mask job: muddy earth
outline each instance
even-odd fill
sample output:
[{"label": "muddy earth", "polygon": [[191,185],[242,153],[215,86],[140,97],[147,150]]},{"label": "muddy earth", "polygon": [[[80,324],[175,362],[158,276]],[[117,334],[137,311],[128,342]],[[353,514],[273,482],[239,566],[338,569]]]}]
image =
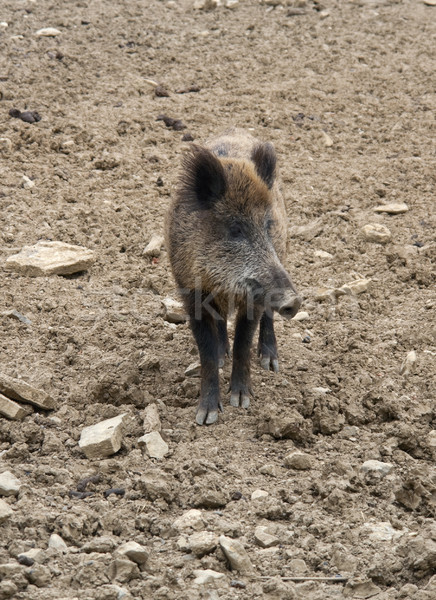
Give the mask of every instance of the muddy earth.
[{"label": "muddy earth", "polygon": [[[436,7],[419,0],[228,1],[228,7],[209,2],[141,0],[82,1],[2,0],[0,8],[0,202],[1,210],[0,373],[29,383],[55,399],[53,411],[29,407],[21,421],[0,417],[0,479],[8,471],[19,482],[14,490],[2,490],[0,526],[0,599],[107,600],[284,599],[313,600],[357,598],[430,600],[436,598],[436,506],[435,179],[435,59]],[[190,140],[200,142],[234,124],[276,146],[289,218],[289,253],[286,265],[305,301],[296,320],[275,319],[281,364],[278,375],[261,370],[253,348],[253,399],[248,411],[228,405],[229,362],[220,374],[225,409],[216,425],[201,428],[194,423],[200,380],[184,373],[199,358],[187,323],[168,316],[162,302],[177,295],[164,248],[143,254],[152,237],[163,233],[163,218],[177,179],[180,157]],[[81,245],[95,252],[95,264],[78,274],[31,277],[6,268],[6,258],[43,239]],[[83,428],[125,413],[121,450],[110,456],[88,459],[78,444]],[[159,431],[169,450],[163,458],[152,458],[138,439],[151,429]],[[125,542],[136,542],[141,548],[127,552]],[[229,544],[237,554],[229,560]]]}]

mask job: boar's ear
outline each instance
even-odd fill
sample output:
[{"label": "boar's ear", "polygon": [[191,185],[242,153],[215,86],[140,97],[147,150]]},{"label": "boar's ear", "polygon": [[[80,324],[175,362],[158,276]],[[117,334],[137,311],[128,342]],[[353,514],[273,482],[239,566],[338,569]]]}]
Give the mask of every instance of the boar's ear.
[{"label": "boar's ear", "polygon": [[182,165],[183,172],[182,177],[182,192],[199,204],[201,208],[210,208],[216,200],[224,195],[226,188],[226,179],[223,167],[219,159],[207,149],[192,144],[190,152],[186,154],[183,160]]},{"label": "boar's ear", "polygon": [[257,144],[252,152],[251,158],[255,166],[257,173],[266,184],[270,190],[273,186],[276,174],[276,164],[277,160],[274,147],[270,142]]}]

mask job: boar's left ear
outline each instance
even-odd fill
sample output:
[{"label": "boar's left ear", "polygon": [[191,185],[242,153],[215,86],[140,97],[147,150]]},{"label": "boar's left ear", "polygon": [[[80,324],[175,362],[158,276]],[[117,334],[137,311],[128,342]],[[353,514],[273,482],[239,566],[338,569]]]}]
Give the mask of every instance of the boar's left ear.
[{"label": "boar's left ear", "polygon": [[226,190],[226,179],[223,167],[219,159],[212,153],[208,150],[199,146],[192,145],[190,152],[185,155],[182,164],[183,171],[182,176],[182,192],[197,203],[202,208],[206,209],[211,207],[215,201],[222,197]]},{"label": "boar's left ear", "polygon": [[276,167],[277,159],[274,147],[271,143],[267,142],[256,145],[252,152],[251,158],[255,166],[257,173],[266,184],[270,190],[273,186],[276,174]]}]

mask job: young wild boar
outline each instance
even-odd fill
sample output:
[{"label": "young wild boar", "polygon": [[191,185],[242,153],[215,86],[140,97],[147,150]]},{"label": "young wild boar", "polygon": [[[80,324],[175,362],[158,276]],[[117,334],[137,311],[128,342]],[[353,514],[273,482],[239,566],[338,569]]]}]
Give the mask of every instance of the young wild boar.
[{"label": "young wild boar", "polygon": [[166,239],[172,271],[181,292],[200,355],[201,367],[201,395],[196,417],[197,424],[211,424],[217,420],[219,410],[223,411],[219,389],[219,370],[229,352],[227,332],[227,317],[232,310],[236,310],[230,405],[248,408],[250,400],[250,350],[257,326],[260,321],[258,350],[263,368],[278,371],[277,349],[273,323],[273,310],[290,319],[299,311],[301,299],[282,263],[285,257],[287,221],[284,202],[279,188],[275,151],[272,144],[260,142],[243,130],[233,129],[201,147],[193,144],[183,159],[179,186],[168,212],[166,222]]}]

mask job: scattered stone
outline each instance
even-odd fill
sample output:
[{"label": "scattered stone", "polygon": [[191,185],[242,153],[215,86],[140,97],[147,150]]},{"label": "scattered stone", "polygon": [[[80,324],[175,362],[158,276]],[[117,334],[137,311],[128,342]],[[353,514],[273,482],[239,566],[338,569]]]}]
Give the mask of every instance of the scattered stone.
[{"label": "scattered stone", "polygon": [[290,467],[296,470],[310,470],[312,467],[312,458],[310,455],[300,452],[296,451],[286,455],[284,461],[286,466]]},{"label": "scattered stone", "polygon": [[173,528],[179,531],[185,531],[189,529],[199,530],[203,528],[205,524],[202,516],[202,512],[197,509],[192,509],[184,513],[173,522]]},{"label": "scattered stone", "polygon": [[111,581],[118,581],[123,583],[128,581],[139,576],[139,570],[137,564],[127,559],[119,558],[115,558],[111,563],[108,571],[108,575]]},{"label": "scattered stone", "polygon": [[275,546],[279,544],[279,539],[275,536],[268,533],[268,527],[263,526],[259,526],[255,528],[254,537],[255,541],[261,548],[269,548]]},{"label": "scattered stone", "polygon": [[345,425],[343,429],[338,433],[338,437],[345,439],[347,439],[356,438],[359,434],[360,429],[356,426]]},{"label": "scattered stone", "polygon": [[132,561],[140,565],[146,563],[148,559],[148,551],[143,546],[138,543],[134,541],[130,541],[123,544],[117,549],[117,553],[125,556]]},{"label": "scattered stone", "polygon": [[143,426],[145,433],[150,433],[154,431],[161,431],[162,426],[161,423],[158,410],[157,405],[153,403],[148,405],[144,410],[143,415]]},{"label": "scattered stone", "polygon": [[170,94],[167,89],[163,84],[158,84],[154,89],[155,96],[158,97],[168,97],[171,95]]},{"label": "scattered stone", "polygon": [[423,0],[424,4],[430,6],[436,6],[436,0]]},{"label": "scattered stone", "polygon": [[375,596],[381,592],[381,588],[377,587],[370,579],[365,581],[349,581],[344,588],[345,596],[350,597],[354,599],[366,599]]},{"label": "scattered stone", "polygon": [[246,583],[241,580],[237,579],[233,579],[230,583],[231,587],[233,587],[239,589],[245,589],[246,587]]},{"label": "scattered stone", "polygon": [[28,123],[35,123],[40,121],[41,117],[37,111],[24,111],[22,112],[14,107],[9,110],[9,114],[12,118],[16,118]]},{"label": "scattered stone", "polygon": [[362,293],[366,291],[371,283],[371,279],[362,278],[350,282],[342,286],[336,292],[341,292],[347,294],[357,295]]},{"label": "scattered stone", "polygon": [[46,587],[50,583],[52,579],[52,574],[49,568],[41,564],[36,564],[28,571],[27,576],[30,582],[40,588]]},{"label": "scattered stone", "polygon": [[322,131],[322,135],[325,147],[332,147],[334,143],[331,137],[324,131]]},{"label": "scattered stone", "polygon": [[366,241],[380,243],[386,243],[390,240],[392,236],[390,230],[385,226],[381,224],[373,223],[375,224],[367,224],[362,227],[361,231]]},{"label": "scattered stone", "polygon": [[406,203],[388,203],[390,204],[380,205],[374,208],[374,212],[380,213],[397,214],[405,213],[409,210]]},{"label": "scattered stone", "polygon": [[12,420],[19,420],[26,416],[27,412],[24,408],[19,405],[8,398],[0,394],[0,415],[1,415]]},{"label": "scattered stone", "polygon": [[201,10],[210,11],[215,9],[222,4],[220,0],[195,0],[193,6],[193,8],[197,10]]},{"label": "scattered stone", "polygon": [[391,472],[394,467],[394,465],[390,463],[386,463],[375,460],[368,460],[363,463],[360,468],[361,472],[368,473],[377,474],[383,477],[387,475]]},{"label": "scattered stone", "polygon": [[192,504],[199,507],[211,509],[212,508],[220,508],[226,506],[227,502],[227,498],[221,490],[208,489],[204,489],[200,491],[198,496],[193,500]]},{"label": "scattered stone", "polygon": [[431,430],[428,435],[428,446],[432,448],[436,448],[436,430]]},{"label": "scattered stone", "polygon": [[39,37],[55,37],[61,34],[61,31],[55,28],[51,27],[46,27],[48,28],[43,28],[38,30],[35,35]]},{"label": "scattered stone", "polygon": [[[281,472],[279,468],[276,464],[272,463],[268,463],[268,464],[263,465],[259,468],[259,472],[263,475],[267,475],[273,477],[279,477],[281,473]],[[266,497],[261,495],[257,497]]]},{"label": "scattered stone", "polygon": [[62,537],[55,533],[54,533],[50,536],[48,544],[49,549],[50,548],[55,549],[63,553],[67,553],[69,550],[68,546],[62,538]]},{"label": "scattered stone", "polygon": [[161,470],[155,469],[157,470],[151,470],[144,473],[139,481],[141,487],[148,499],[153,501],[162,498],[167,501],[172,500],[171,483],[169,476]]},{"label": "scattered stone", "polygon": [[138,445],[145,446],[149,456],[152,458],[161,459],[169,452],[169,448],[167,443],[163,439],[158,431],[153,431],[144,435],[138,439]]},{"label": "scattered stone", "polygon": [[189,365],[185,371],[185,376],[190,377],[200,377],[201,369],[201,364],[198,362],[194,362]]},{"label": "scattered stone", "polygon": [[14,496],[18,495],[21,483],[10,471],[5,471],[0,474],[0,496]]},{"label": "scattered stone", "polygon": [[317,219],[318,220],[313,221],[308,224],[300,226],[293,226],[289,228],[290,236],[300,238],[305,241],[309,242],[316,237],[322,233],[324,227],[321,220]]},{"label": "scattered stone", "polygon": [[266,497],[270,494],[268,492],[263,490],[257,489],[258,490],[254,490],[251,495],[251,500],[255,500],[259,498]]},{"label": "scattered stone", "polygon": [[162,301],[165,311],[164,319],[168,322],[178,324],[186,322],[187,318],[182,302],[172,299],[174,298],[167,297]]},{"label": "scattered stone", "polygon": [[194,570],[193,572],[195,576],[193,583],[198,585],[202,585],[213,582],[218,579],[225,577],[224,573],[220,573],[210,569],[204,570]]},{"label": "scattered stone", "polygon": [[235,9],[239,3],[239,0],[224,0],[224,4],[225,8],[230,9]]},{"label": "scattered stone", "polygon": [[4,500],[0,499],[0,523],[1,523],[7,519],[11,516],[12,516],[14,511],[12,509]]},{"label": "scattered stone", "polygon": [[333,256],[331,253],[321,250],[315,250],[314,252],[314,256],[317,258],[321,258],[328,259],[333,258]]},{"label": "scattered stone", "polygon": [[115,549],[117,541],[113,537],[109,536],[101,536],[93,538],[86,543],[81,547],[81,552],[90,553],[111,553]]},{"label": "scattered stone", "polygon": [[321,287],[316,290],[314,297],[314,300],[318,301],[333,300],[335,299],[335,289],[333,288]]},{"label": "scattered stone", "polygon": [[23,323],[29,326],[32,325],[32,321],[25,316],[18,312],[17,310],[13,309],[14,310],[10,310],[2,312],[1,315],[7,317],[18,320]]},{"label": "scattered stone", "polygon": [[15,379],[4,374],[0,374],[0,393],[14,400],[29,403],[41,409],[48,410],[55,408],[55,403],[54,399],[42,390],[38,389],[23,381]]},{"label": "scattered stone", "polygon": [[295,409],[290,409],[282,413],[278,412],[277,414],[271,413],[264,414],[258,424],[258,433],[261,435],[266,433],[271,435],[276,439],[291,439],[297,442],[307,442],[311,435],[311,426],[303,416]]},{"label": "scattered stone", "polygon": [[31,189],[35,186],[35,182],[31,179],[25,175],[23,175],[22,178],[23,184],[22,182],[22,187],[25,189]]},{"label": "scattered stone", "polygon": [[201,531],[193,534],[188,538],[188,545],[194,555],[201,557],[214,551],[218,544],[218,537],[213,532],[205,531]]},{"label": "scattered stone", "polygon": [[153,235],[143,252],[144,255],[148,257],[158,257],[161,253],[161,249],[164,244],[164,237],[159,235]]},{"label": "scattered stone", "polygon": [[392,541],[393,539],[397,539],[406,533],[408,533],[406,529],[401,530],[397,530],[393,528],[389,522],[381,522],[377,523],[364,523],[363,529],[370,533],[368,536],[372,541]]},{"label": "scattered stone", "polygon": [[294,321],[303,321],[309,319],[310,317],[309,313],[305,311],[301,311],[297,313],[293,318]]},{"label": "scattered stone", "polygon": [[180,120],[179,119],[175,119],[166,115],[160,115],[156,118],[156,122],[162,120],[168,128],[171,128],[176,131],[180,131],[184,129],[186,129],[187,126]]},{"label": "scattered stone", "polygon": [[16,271],[23,275],[36,277],[40,276],[59,275],[66,275],[86,270],[94,263],[94,252],[86,248],[57,241],[40,241],[33,246],[23,247],[21,251],[17,254],[9,257],[6,261],[6,267]]},{"label": "scattered stone", "polygon": [[39,562],[43,560],[45,556],[43,549],[39,548],[33,548],[19,554],[18,557],[20,559],[25,558],[33,564],[36,562]]},{"label": "scattered stone", "polygon": [[290,560],[289,566],[292,573],[296,575],[302,575],[308,571],[307,565],[303,559],[295,559],[295,558]]},{"label": "scattered stone", "polygon": [[249,557],[242,543],[237,540],[221,535],[219,539],[220,546],[230,564],[231,569],[244,573],[253,573],[253,566]]},{"label": "scattered stone", "polygon": [[416,356],[416,352],[412,349],[407,355],[401,366],[400,373],[406,377],[410,375],[412,373],[413,369],[415,363],[417,358]]},{"label": "scattered stone", "polygon": [[83,451],[87,458],[103,458],[111,455],[115,453],[120,449],[123,435],[123,423],[126,413],[106,420],[94,425],[87,427],[82,430],[79,442],[79,446]]}]

